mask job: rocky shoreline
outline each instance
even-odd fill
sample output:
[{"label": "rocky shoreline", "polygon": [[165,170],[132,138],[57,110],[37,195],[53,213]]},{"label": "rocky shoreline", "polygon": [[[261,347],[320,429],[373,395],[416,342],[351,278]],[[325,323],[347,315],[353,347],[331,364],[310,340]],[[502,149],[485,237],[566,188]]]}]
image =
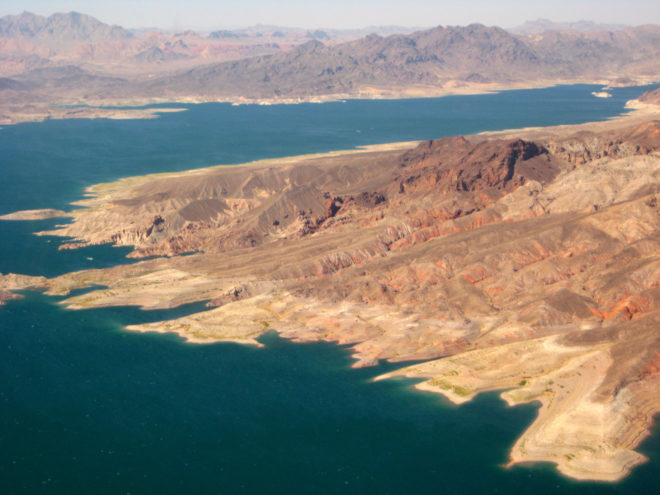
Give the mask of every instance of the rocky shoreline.
[{"label": "rocky shoreline", "polygon": [[[257,337],[271,330],[296,341],[329,341],[350,345],[358,367],[382,361],[425,360],[381,378],[402,375],[426,380],[417,386],[461,403],[484,391],[506,389],[502,397],[510,404],[540,401],[539,415],[511,450],[511,462],[550,461],[565,475],[580,479],[618,481],[645,458],[634,450],[648,433],[660,405],[660,112],[652,94],[640,110],[604,123],[511,131],[257,162],[251,164],[131,178],[93,187],[70,215],[72,222],[46,234],[73,237],[69,248],[109,242],[134,248],[131,257],[154,257],[135,264],[71,273],[51,279],[4,276],[0,280],[3,291],[39,286],[58,296],[83,287],[104,286],[62,301],[69,309],[122,305],[163,308],[207,300],[209,310],[170,321],[131,326],[132,331],[175,332],[192,342],[232,341],[258,345]],[[39,217],[38,211],[16,217]]]}]

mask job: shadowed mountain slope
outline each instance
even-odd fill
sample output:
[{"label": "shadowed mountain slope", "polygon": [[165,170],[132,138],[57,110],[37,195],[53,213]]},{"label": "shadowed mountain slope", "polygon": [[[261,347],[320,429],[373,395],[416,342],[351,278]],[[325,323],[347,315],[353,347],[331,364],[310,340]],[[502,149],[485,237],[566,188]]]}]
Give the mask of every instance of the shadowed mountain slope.
[{"label": "shadowed mountain slope", "polygon": [[389,89],[442,87],[451,81],[480,84],[517,82],[559,78],[609,77],[614,73],[623,76],[628,68],[637,72],[657,73],[660,50],[660,27],[648,26],[610,33],[550,32],[538,37],[517,37],[499,28],[471,25],[466,27],[439,27],[405,36],[395,35],[384,38],[376,35],[331,47],[315,40],[304,44],[289,52],[197,68],[183,73],[152,81],[139,90],[145,94],[170,95],[193,93],[209,96],[280,97],[338,94],[357,94]]}]

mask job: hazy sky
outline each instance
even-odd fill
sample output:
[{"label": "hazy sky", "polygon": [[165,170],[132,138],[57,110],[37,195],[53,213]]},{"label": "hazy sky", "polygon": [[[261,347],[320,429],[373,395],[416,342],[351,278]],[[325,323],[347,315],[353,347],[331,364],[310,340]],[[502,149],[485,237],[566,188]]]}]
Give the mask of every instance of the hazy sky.
[{"label": "hazy sky", "polygon": [[189,28],[202,29],[249,26],[259,23],[303,27],[351,28],[375,25],[428,26],[443,25],[464,25],[474,22],[511,28],[527,20],[546,18],[556,21],[592,20],[598,22],[636,25],[650,23],[660,24],[660,0],[382,0],[188,0],[183,2],[176,0],[0,0],[0,16],[20,13],[25,10],[44,15],[60,12],[76,11],[92,15],[104,22],[129,27]]}]

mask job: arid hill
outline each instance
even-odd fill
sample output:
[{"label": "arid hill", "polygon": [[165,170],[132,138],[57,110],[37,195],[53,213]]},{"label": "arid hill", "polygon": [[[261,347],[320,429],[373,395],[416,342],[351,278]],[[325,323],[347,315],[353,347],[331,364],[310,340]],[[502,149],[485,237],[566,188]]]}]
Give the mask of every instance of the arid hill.
[{"label": "arid hill", "polygon": [[69,43],[93,42],[129,39],[133,38],[132,34],[119,26],[110,26],[99,21],[93,17],[75,12],[54,14],[48,18],[27,12],[15,16],[7,16],[0,18],[0,37],[7,38],[19,38],[32,40],[40,44],[46,44],[52,47],[61,47]]},{"label": "arid hill", "polygon": [[29,70],[75,65],[90,71],[141,78],[212,63],[286,51],[297,45],[316,39],[330,45],[359,38],[371,33],[391,34],[396,33],[410,33],[415,29],[400,27],[376,27],[366,30],[311,30],[260,25],[236,30],[219,30],[207,34],[190,30],[174,32],[155,29],[128,30],[118,26],[110,26],[90,16],[74,12],[54,14],[48,17],[25,12],[19,15],[0,17],[0,76],[13,76]]},{"label": "arid hill", "polygon": [[[503,397],[511,404],[541,401],[539,416],[512,449],[511,462],[551,461],[566,475],[584,479],[618,480],[645,458],[633,450],[647,434],[660,405],[660,122],[657,111],[650,105],[629,117],[603,123],[440,139],[421,143],[264,161],[251,164],[133,178],[96,186],[71,214],[73,221],[49,234],[74,237],[64,248],[108,242],[134,247],[133,257],[157,256],[136,264],[72,273],[52,279],[0,276],[1,298],[11,297],[10,290],[31,286],[45,287],[53,294],[67,294],[78,287],[105,286],[64,300],[70,309],[132,304],[154,309],[207,300],[209,310],[178,319],[130,327],[134,331],[176,332],[194,342],[233,341],[257,344],[256,338],[270,329],[297,341],[327,340],[351,345],[358,367],[382,360],[423,362],[392,373],[421,379],[419,387],[440,393],[460,404],[482,391],[504,389]],[[39,212],[31,211],[3,217],[9,219],[39,218]],[[48,209],[43,217],[63,215]]]},{"label": "arid hill", "polygon": [[[17,76],[35,69],[55,69],[65,66],[74,66],[87,72],[106,76],[123,77],[133,80],[216,62],[239,59],[257,55],[281,52],[321,35],[301,29],[277,29],[264,26],[247,29],[207,34],[192,31],[168,32],[155,29],[139,30],[127,30],[118,26],[107,25],[92,17],[74,12],[55,14],[45,17],[25,12],[21,15],[0,17],[0,76],[7,77]],[[321,39],[330,44],[359,37],[357,33],[331,32]]]},{"label": "arid hill", "polygon": [[553,80],[571,80],[635,78],[640,76],[657,77],[659,67],[660,41],[660,27],[646,26],[614,32],[549,32],[536,36],[516,36],[496,27],[487,27],[477,24],[464,27],[439,27],[406,35],[381,36],[371,35],[362,39],[330,47],[316,40],[297,47],[290,52],[197,68],[184,73],[148,82],[144,88],[135,88],[140,93],[171,97],[191,93],[213,98],[239,96],[250,98],[288,98],[330,95],[366,95],[387,92],[439,91],[447,86],[534,83]]},{"label": "arid hill", "polygon": [[[655,82],[660,75],[660,26],[649,25],[613,30],[548,30],[539,34],[517,35],[499,28],[475,24],[467,26],[441,26],[409,33],[361,36],[362,31],[308,30],[262,26],[235,31],[219,30],[208,35],[194,32],[128,31],[77,13],[57,14],[47,18],[27,13],[0,18],[0,124],[72,116],[62,105],[82,104],[95,106],[144,104],[150,102],[176,101],[289,102],[346,98],[422,97],[581,82],[621,85]],[[106,116],[103,110],[87,107],[77,110],[76,116]],[[373,28],[382,33],[391,33],[391,29]]]}]

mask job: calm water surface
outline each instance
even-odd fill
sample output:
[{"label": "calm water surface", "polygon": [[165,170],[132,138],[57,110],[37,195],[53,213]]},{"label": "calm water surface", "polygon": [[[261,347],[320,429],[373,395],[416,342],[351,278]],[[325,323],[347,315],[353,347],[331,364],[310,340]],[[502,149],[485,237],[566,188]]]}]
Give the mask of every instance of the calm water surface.
[{"label": "calm water surface", "polygon": [[[457,408],[435,395],[413,391],[409,380],[374,382],[370,379],[395,367],[389,364],[362,370],[350,369],[350,350],[330,344],[292,344],[272,334],[262,337],[263,348],[227,344],[189,345],[172,335],[127,333],[123,325],[172,318],[203,309],[202,303],[164,311],[143,311],[133,308],[74,311],[62,310],[56,298],[26,291],[25,298],[0,308],[0,493],[393,493],[570,493],[583,494],[654,493],[660,483],[660,435],[657,431],[639,449],[653,459],[619,484],[573,482],[561,477],[547,464],[502,469],[513,442],[537,414],[535,405],[508,408],[493,392]],[[622,112],[625,101],[641,94],[646,88],[614,89],[612,99],[596,99],[589,94],[599,87],[573,86],[437,99],[239,107],[223,104],[183,106],[189,110],[152,120],[72,120],[18,125],[0,130],[0,214],[27,208],[69,208],[89,184],[131,175],[346,148],[375,143],[421,139],[504,128],[601,120]],[[63,221],[56,219],[36,222],[0,222],[0,271],[52,276],[74,270],[123,264],[127,250],[101,246],[75,251],[58,251],[59,239],[31,235]]]}]

